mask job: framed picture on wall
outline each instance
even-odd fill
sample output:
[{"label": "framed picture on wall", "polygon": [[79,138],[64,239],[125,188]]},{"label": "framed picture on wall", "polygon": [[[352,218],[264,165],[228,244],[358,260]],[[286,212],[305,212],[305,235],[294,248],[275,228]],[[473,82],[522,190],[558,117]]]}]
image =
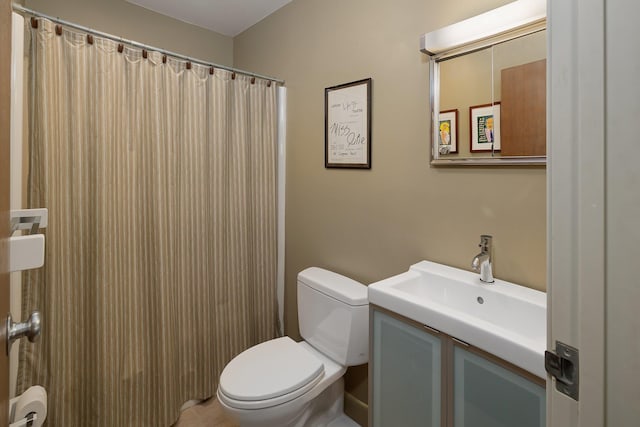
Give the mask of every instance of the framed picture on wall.
[{"label": "framed picture on wall", "polygon": [[457,137],[458,131],[458,109],[442,111],[439,113],[438,135],[439,133],[438,144],[439,153],[443,155],[448,154],[458,153]]},{"label": "framed picture on wall", "polygon": [[325,89],[325,168],[358,168],[371,169],[371,87],[372,79],[366,79],[330,87]]},{"label": "framed picture on wall", "polygon": [[500,102],[495,102],[492,104],[487,104],[470,107],[470,152],[500,151]]}]

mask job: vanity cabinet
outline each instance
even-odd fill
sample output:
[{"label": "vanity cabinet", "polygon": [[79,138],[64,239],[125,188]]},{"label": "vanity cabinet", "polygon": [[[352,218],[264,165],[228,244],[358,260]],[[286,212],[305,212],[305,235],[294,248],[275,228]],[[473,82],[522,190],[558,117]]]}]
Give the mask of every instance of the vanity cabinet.
[{"label": "vanity cabinet", "polygon": [[489,360],[468,347],[464,347],[456,343],[454,347],[453,364],[453,427],[545,427],[546,410],[544,385],[536,382],[534,378],[527,378],[514,372],[506,367],[506,363],[497,359]]},{"label": "vanity cabinet", "polygon": [[440,338],[420,328],[375,309],[372,314],[372,347],[375,363],[369,365],[375,385],[370,401],[373,414],[371,426],[376,427],[395,426],[412,427],[441,426],[441,381],[441,362],[442,346]]},{"label": "vanity cabinet", "polygon": [[544,427],[546,406],[544,381],[496,357],[447,335],[379,307],[371,306],[370,321],[370,347],[369,414],[371,427],[514,427]]}]

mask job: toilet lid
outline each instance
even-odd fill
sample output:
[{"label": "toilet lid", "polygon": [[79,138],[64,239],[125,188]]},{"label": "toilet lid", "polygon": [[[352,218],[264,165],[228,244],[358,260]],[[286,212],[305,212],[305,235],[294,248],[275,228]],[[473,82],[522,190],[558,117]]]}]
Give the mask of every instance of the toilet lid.
[{"label": "toilet lid", "polygon": [[259,344],[243,352],[237,356],[226,366],[221,375],[219,387],[226,396],[233,399],[243,401],[257,401],[271,399],[288,394],[303,387],[321,375],[324,370],[324,365],[320,360],[289,337],[282,337]]}]

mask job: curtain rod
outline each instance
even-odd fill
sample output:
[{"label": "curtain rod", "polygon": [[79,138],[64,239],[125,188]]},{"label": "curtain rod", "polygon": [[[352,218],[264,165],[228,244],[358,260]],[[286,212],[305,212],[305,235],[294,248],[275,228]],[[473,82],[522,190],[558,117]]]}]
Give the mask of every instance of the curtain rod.
[{"label": "curtain rod", "polygon": [[50,16],[15,3],[13,3],[12,7],[14,11],[46,19],[56,23],[82,31],[118,42],[125,43],[143,49],[151,51],[156,51],[166,55],[198,64],[249,76],[272,81],[278,84],[284,85],[284,80],[274,78],[226,66],[213,63],[190,57],[173,52],[119,37],[64,20]]}]

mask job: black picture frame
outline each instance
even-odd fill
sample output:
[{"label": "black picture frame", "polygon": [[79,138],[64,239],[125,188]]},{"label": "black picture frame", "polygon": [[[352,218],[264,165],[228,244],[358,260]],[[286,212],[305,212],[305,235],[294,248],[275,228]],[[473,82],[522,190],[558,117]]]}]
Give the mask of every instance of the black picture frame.
[{"label": "black picture frame", "polygon": [[325,88],[325,168],[344,168],[371,169],[371,105],[372,79],[368,78],[352,82]]}]

